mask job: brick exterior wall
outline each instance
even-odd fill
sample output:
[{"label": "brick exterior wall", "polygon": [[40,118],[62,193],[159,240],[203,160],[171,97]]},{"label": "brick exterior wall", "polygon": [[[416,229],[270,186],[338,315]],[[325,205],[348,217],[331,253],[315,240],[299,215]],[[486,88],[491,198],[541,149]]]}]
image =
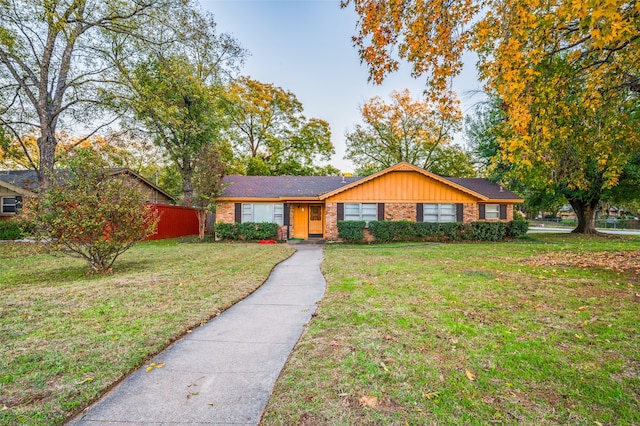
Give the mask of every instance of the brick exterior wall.
[{"label": "brick exterior wall", "polygon": [[470,223],[478,220],[479,216],[479,209],[477,203],[464,203],[463,206],[463,223]]},{"label": "brick exterior wall", "polygon": [[[216,205],[216,222],[231,223],[235,223],[235,202],[228,202],[218,202]],[[291,209],[290,214],[290,222],[291,224],[288,236],[287,231],[288,227],[283,225],[279,226],[278,232],[276,238],[279,240],[285,240],[289,235],[289,237],[293,236],[293,209]]]},{"label": "brick exterior wall", "polygon": [[216,202],[216,222],[231,223],[235,222],[235,202],[228,202]]},{"label": "brick exterior wall", "polygon": [[416,203],[385,203],[385,209],[384,220],[393,221],[402,221],[400,220],[416,221]]},{"label": "brick exterior wall", "polygon": [[[385,215],[384,219],[394,221],[405,220],[416,221],[416,203],[385,203]],[[339,240],[337,225],[337,203],[333,202],[327,202],[325,206],[325,215],[326,215],[324,236],[326,240],[333,241]],[[216,209],[216,222],[233,223],[235,220],[235,202],[218,202]],[[472,203],[465,203],[463,207],[463,222],[468,223],[479,220],[479,211],[478,204]],[[507,221],[513,220],[513,204],[507,204]],[[293,222],[293,207],[290,211],[290,222],[289,237],[294,236]],[[281,226],[279,232],[279,238],[286,238],[287,234],[287,226]],[[365,240],[369,241],[372,238],[366,229],[365,232]]]},{"label": "brick exterior wall", "polygon": [[339,240],[338,236],[337,219],[337,203],[327,202],[325,206],[325,213],[326,217],[325,226],[325,239],[330,241],[334,241]]}]

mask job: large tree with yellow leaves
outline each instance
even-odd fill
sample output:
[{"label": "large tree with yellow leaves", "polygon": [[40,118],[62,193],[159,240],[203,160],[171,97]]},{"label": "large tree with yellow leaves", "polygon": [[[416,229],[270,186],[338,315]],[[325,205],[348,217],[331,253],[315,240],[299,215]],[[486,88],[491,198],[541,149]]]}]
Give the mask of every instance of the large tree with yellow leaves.
[{"label": "large tree with yellow leaves", "polygon": [[472,48],[480,55],[479,72],[489,96],[500,100],[505,117],[498,141],[498,161],[511,163],[510,177],[520,179],[533,189],[552,189],[565,195],[576,211],[580,222],[575,232],[594,233],[593,221],[596,208],[604,192],[616,185],[631,153],[640,149],[640,2],[619,0],[542,0],[434,1],[400,0],[389,2],[353,0],[344,4],[353,3],[360,16],[359,33],[354,39],[362,57],[370,66],[372,79],[379,81],[397,68],[397,61],[403,58],[413,64],[414,75],[427,75],[431,98],[446,100],[450,95],[449,78],[461,71],[463,50]]}]

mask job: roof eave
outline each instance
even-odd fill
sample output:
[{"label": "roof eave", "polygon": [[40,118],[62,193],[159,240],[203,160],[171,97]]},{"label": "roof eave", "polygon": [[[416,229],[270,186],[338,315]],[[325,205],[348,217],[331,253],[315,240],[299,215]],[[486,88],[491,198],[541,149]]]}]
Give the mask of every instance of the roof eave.
[{"label": "roof eave", "polygon": [[231,196],[222,196],[215,199],[217,201],[256,201],[269,202],[282,201],[282,199],[278,197],[257,197],[235,196],[237,197]]},{"label": "roof eave", "polygon": [[281,195],[280,200],[285,201],[297,202],[308,201],[320,201],[320,196],[282,196]]},{"label": "roof eave", "polygon": [[488,203],[523,203],[525,199],[519,198],[515,199],[490,199],[484,200],[482,201],[486,201]]},{"label": "roof eave", "polygon": [[157,186],[139,174],[128,168],[124,168],[110,172],[112,176],[122,174],[129,174],[140,180],[165,196],[169,199],[174,202],[176,201],[175,197],[174,197]]},{"label": "roof eave", "polygon": [[24,196],[30,196],[35,195],[35,193],[26,189],[12,184],[3,180],[0,180],[0,186],[2,186],[12,191]]}]

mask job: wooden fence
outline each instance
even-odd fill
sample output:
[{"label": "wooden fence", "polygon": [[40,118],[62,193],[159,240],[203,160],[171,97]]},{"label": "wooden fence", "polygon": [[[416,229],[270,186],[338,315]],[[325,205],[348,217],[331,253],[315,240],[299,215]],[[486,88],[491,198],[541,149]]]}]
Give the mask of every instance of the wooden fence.
[{"label": "wooden fence", "polygon": [[158,211],[160,216],[156,234],[146,238],[149,240],[154,240],[181,237],[191,235],[198,235],[198,221],[196,213],[196,209],[186,207],[163,204],[151,204],[152,207]]}]

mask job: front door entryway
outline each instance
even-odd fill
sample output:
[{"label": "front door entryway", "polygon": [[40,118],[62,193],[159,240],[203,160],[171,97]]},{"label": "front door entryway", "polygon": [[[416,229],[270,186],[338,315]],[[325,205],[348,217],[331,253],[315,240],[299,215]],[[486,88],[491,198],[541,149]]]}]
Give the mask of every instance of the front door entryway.
[{"label": "front door entryway", "polygon": [[323,204],[310,204],[309,207],[309,238],[323,238]]}]

